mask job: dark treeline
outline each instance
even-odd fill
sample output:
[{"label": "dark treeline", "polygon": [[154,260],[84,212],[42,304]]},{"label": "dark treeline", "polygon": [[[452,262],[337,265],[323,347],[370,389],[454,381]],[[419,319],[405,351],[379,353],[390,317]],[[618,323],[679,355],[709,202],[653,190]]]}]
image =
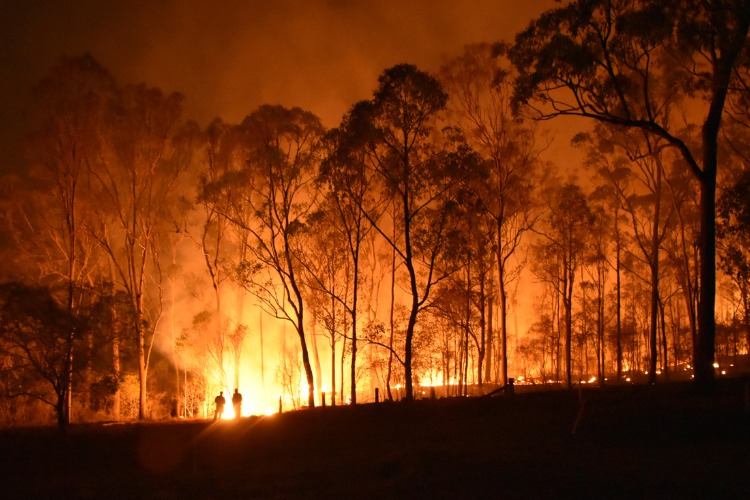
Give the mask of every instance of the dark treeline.
[{"label": "dark treeline", "polygon": [[[275,374],[276,396],[296,406],[359,401],[378,387],[386,399],[419,397],[421,386],[444,386],[445,395],[461,395],[506,384],[511,376],[525,382],[574,384],[693,377],[702,388],[748,353],[750,330],[748,309],[750,210],[748,47],[749,2],[577,0],[543,15],[517,36],[514,43],[475,44],[431,74],[406,63],[383,70],[370,99],[353,104],[336,128],[327,130],[311,111],[265,104],[234,125],[217,118],[204,129],[183,115],[181,95],[143,85],[121,84],[90,55],[62,59],[33,90],[36,128],[29,140],[29,173],[3,179],[2,221],[5,234],[0,292],[0,420],[6,424],[42,422],[53,412],[58,422],[172,416],[204,416],[215,392],[241,385],[251,356],[265,392],[267,364]],[[584,163],[546,156],[551,140],[540,122],[561,115],[576,116],[582,131],[571,143]],[[297,340],[273,358],[261,318],[269,325],[285,325]]]}]

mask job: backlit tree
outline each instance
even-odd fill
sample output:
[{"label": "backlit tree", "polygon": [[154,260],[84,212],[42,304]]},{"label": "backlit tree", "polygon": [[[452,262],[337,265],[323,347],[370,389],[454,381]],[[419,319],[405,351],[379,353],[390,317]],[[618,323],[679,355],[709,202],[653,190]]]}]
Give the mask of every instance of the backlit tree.
[{"label": "backlit tree", "polygon": [[[677,150],[701,187],[701,207],[699,333],[695,364],[696,383],[710,386],[714,379],[715,299],[716,287],[715,238],[715,202],[718,165],[718,138],[727,97],[740,75],[737,70],[748,50],[747,34],[750,23],[750,2],[746,0],[668,0],[657,2],[645,0],[576,0],[542,15],[517,36],[510,57],[520,74],[516,88],[516,101],[525,105],[538,119],[566,115],[583,117],[623,127],[637,128],[659,137]],[[690,121],[701,129],[700,140],[694,144],[682,124],[671,119],[676,115],[666,112],[675,100],[684,97],[690,104]]]}]

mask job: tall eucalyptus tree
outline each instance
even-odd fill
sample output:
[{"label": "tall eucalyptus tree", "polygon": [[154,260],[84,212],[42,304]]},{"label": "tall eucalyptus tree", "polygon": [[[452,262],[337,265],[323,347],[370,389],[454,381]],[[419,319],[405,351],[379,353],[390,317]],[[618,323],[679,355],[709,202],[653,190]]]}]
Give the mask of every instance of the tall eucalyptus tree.
[{"label": "tall eucalyptus tree", "polygon": [[[379,84],[371,100],[357,103],[349,112],[347,128],[349,135],[347,142],[355,145],[366,154],[365,163],[369,172],[377,181],[376,200],[365,214],[375,230],[395,253],[407,273],[406,290],[410,303],[402,358],[405,372],[406,399],[413,399],[413,382],[412,378],[413,346],[418,314],[428,301],[433,286],[445,276],[437,273],[436,265],[445,242],[447,204],[446,195],[452,185],[448,179],[452,174],[446,167],[443,153],[437,145],[434,137],[437,116],[446,106],[447,97],[440,84],[434,77],[408,64],[401,64],[385,70],[379,78]],[[392,204],[394,216],[391,220],[384,217],[388,204]]]},{"label": "tall eucalyptus tree", "polygon": [[322,140],[325,131],[318,117],[299,108],[290,109],[280,106],[264,105],[246,117],[240,126],[243,162],[206,186],[204,196],[226,200],[226,218],[249,236],[243,243],[247,258],[238,265],[236,277],[243,286],[258,299],[264,311],[274,317],[292,323],[299,340],[302,360],[308,387],[308,406],[315,407],[315,385],[305,329],[305,307],[302,290],[305,253],[305,224],[319,202],[315,182],[321,157]]},{"label": "tall eucalyptus tree", "polygon": [[[534,225],[537,212],[534,201],[534,193],[542,176],[542,165],[538,158],[542,148],[534,125],[516,117],[512,111],[513,77],[510,65],[503,55],[504,47],[499,51],[488,44],[467,46],[462,55],[448,62],[441,68],[440,77],[449,95],[448,107],[451,118],[464,133],[467,141],[485,160],[474,173],[461,181],[473,193],[483,214],[493,223],[495,238],[502,368],[501,379],[507,384],[508,372],[508,290],[510,285],[520,274],[520,265],[513,262],[525,233]],[[488,356],[488,373],[491,357]]]},{"label": "tall eucalyptus tree", "polygon": [[[540,119],[566,115],[577,116],[629,128],[638,128],[650,135],[660,137],[680,154],[700,186],[701,210],[699,328],[698,343],[695,353],[695,381],[703,387],[711,387],[714,381],[716,268],[715,223],[715,204],[719,155],[718,141],[727,98],[736,89],[748,88],[739,69],[745,62],[749,51],[750,0],[668,0],[657,2],[645,0],[575,0],[541,15],[516,37],[510,56],[520,75],[517,81],[515,98]],[[676,123],[668,105],[681,97],[687,98],[693,108],[688,117],[700,130],[700,140],[694,142],[681,123]]]}]

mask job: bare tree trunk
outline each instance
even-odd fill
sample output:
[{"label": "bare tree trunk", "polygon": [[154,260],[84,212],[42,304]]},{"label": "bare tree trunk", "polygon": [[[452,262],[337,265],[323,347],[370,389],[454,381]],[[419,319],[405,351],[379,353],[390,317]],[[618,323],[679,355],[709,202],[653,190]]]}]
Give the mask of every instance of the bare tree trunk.
[{"label": "bare tree trunk", "polygon": [[561,312],[561,304],[563,299],[559,291],[555,291],[552,300],[553,315],[552,322],[553,328],[556,328],[555,345],[555,382],[558,383],[561,379],[562,358],[561,354],[562,346],[562,342],[563,320]]},{"label": "bare tree trunk", "polygon": [[493,319],[494,299],[494,279],[493,272],[494,266],[492,266],[490,270],[490,278],[488,284],[487,315],[487,347],[485,373],[485,381],[490,382],[497,383],[497,380],[492,380],[492,360],[494,353],[493,347],[494,341]]},{"label": "bare tree trunk", "polygon": [[597,269],[599,277],[597,289],[598,293],[597,324],[598,349],[599,365],[598,376],[600,386],[604,385],[606,380],[606,353],[605,330],[605,289],[606,271],[604,267],[605,263],[602,261],[597,264]]},{"label": "bare tree trunk", "polygon": [[404,375],[406,392],[405,398],[410,401],[414,399],[413,390],[413,378],[412,374],[413,366],[413,340],[419,309],[419,301],[418,280],[413,258],[413,250],[411,240],[411,225],[412,219],[409,211],[410,205],[409,192],[403,192],[401,201],[404,244],[404,264],[408,272],[409,278],[409,287],[411,298],[411,306],[406,331],[404,347]]},{"label": "bare tree trunk", "polygon": [[485,292],[486,272],[480,278],[480,293],[479,300],[480,326],[480,343],[478,355],[477,372],[477,381],[481,389],[483,383],[483,365],[487,348],[486,313],[486,305],[487,297]]},{"label": "bare tree trunk", "polygon": [[[145,334],[141,326],[136,327],[137,335],[137,348],[138,356],[139,378],[139,407],[138,420],[144,420],[146,416],[145,410],[147,405],[147,393],[146,389],[147,381],[147,377],[145,355]],[[140,321],[141,314],[136,315]]]},{"label": "bare tree trunk", "polygon": [[652,261],[650,265],[651,271],[651,277],[652,281],[650,299],[650,314],[649,337],[649,344],[650,352],[648,373],[649,371],[648,382],[652,385],[656,383],[656,377],[658,353],[657,337],[658,319],[658,303],[659,299],[658,288],[658,263],[654,263],[655,257],[652,257]]},{"label": "bare tree trunk", "polygon": [[501,384],[505,386],[508,382],[507,342],[507,298],[505,270],[502,253],[502,218],[497,218],[497,247],[498,279],[499,301],[500,330],[501,364]]},{"label": "bare tree trunk", "polygon": [[351,351],[351,372],[350,376],[351,380],[351,392],[350,396],[352,405],[356,405],[357,401],[356,367],[358,351],[357,337],[358,335],[358,312],[359,278],[359,266],[360,238],[358,230],[356,241],[356,247],[353,253],[353,275],[352,292],[351,325],[352,338]]},{"label": "bare tree trunk", "polygon": [[[390,332],[389,339],[389,345],[388,364],[386,384],[388,400],[393,402],[393,398],[390,383],[391,381],[393,357],[394,335],[395,293],[396,259],[396,254],[395,247],[392,248],[391,273],[390,308],[389,319]],[[395,241],[396,228],[395,230],[395,221],[394,220],[393,236]]]},{"label": "bare tree trunk", "polygon": [[622,310],[621,289],[621,245],[619,229],[619,216],[617,208],[615,214],[616,251],[616,265],[615,269],[616,275],[616,359],[617,379],[619,382],[622,378],[622,363],[623,359],[622,342],[621,314]]},{"label": "bare tree trunk", "polygon": [[300,324],[297,328],[297,333],[300,340],[302,355],[303,367],[305,371],[308,388],[308,406],[312,408],[315,407],[314,379],[312,367],[311,365],[303,326]]},{"label": "bare tree trunk", "polygon": [[565,275],[563,304],[565,309],[565,348],[566,380],[568,389],[572,388],[572,305],[573,289],[574,273],[572,267],[572,263],[566,262],[564,269]]},{"label": "bare tree trunk", "polygon": [[345,335],[342,342],[340,361],[340,371],[341,375],[339,385],[340,385],[339,392],[343,398],[343,394],[345,394],[344,388],[345,384],[345,378],[343,375],[345,372],[345,360],[346,344],[347,340]]},{"label": "bare tree trunk", "polygon": [[[716,293],[715,244],[715,201],[717,154],[718,148],[716,135],[705,132],[711,128],[708,119],[704,131],[704,175],[701,185],[701,201],[700,218],[701,222],[700,255],[700,274],[698,316],[698,335],[695,356],[695,380],[698,385],[707,390],[713,390],[715,375],[713,365],[715,357],[715,297]],[[715,118],[717,132],[720,115]]]},{"label": "bare tree trunk", "polygon": [[241,289],[237,289],[237,304],[235,332],[233,334],[234,338],[232,340],[233,344],[234,364],[234,388],[239,388],[240,383],[242,350],[247,330],[246,329],[243,321],[244,317],[244,291]]},{"label": "bare tree trunk", "polygon": [[712,93],[708,113],[702,128],[702,175],[700,179],[700,221],[701,237],[699,242],[700,250],[700,278],[698,315],[699,333],[695,364],[695,380],[698,385],[709,390],[713,389],[715,378],[714,368],[716,327],[715,320],[716,276],[716,197],[718,161],[718,137],[730,82],[735,71],[735,65],[747,44],[747,36],[750,19],[746,14],[747,6],[743,4],[742,11],[743,15],[738,17],[739,22],[728,39],[720,39],[719,57],[714,60],[715,65],[711,80]]},{"label": "bare tree trunk", "polygon": [[469,343],[471,323],[471,293],[472,289],[471,268],[472,257],[470,252],[467,256],[466,275],[467,295],[466,293],[465,316],[464,347],[465,355],[463,373],[463,394],[465,397],[468,393],[468,381],[469,371],[468,367],[469,361]]},{"label": "bare tree trunk", "polygon": [[317,386],[315,387],[315,391],[319,396],[319,401],[322,401],[322,381],[321,372],[322,374],[320,359],[317,347],[317,343],[316,322],[314,317],[311,323],[311,327],[310,338],[311,348],[314,365],[315,380],[317,380]]},{"label": "bare tree trunk", "polygon": [[666,328],[664,303],[660,298],[659,302],[660,322],[661,331],[662,349],[662,371],[668,381],[669,378],[669,365],[668,346]]},{"label": "bare tree trunk", "polygon": [[112,415],[114,420],[119,421],[121,414],[121,396],[120,381],[121,371],[120,358],[119,339],[119,335],[115,334],[112,341],[113,369],[113,374],[117,381],[117,387],[113,395]]},{"label": "bare tree trunk", "polygon": [[261,379],[264,401],[267,396],[266,388],[265,373],[264,348],[264,335],[262,318],[263,316],[263,311],[259,306],[258,311],[259,335],[259,346],[261,369]]},{"label": "bare tree trunk", "polygon": [[[335,338],[332,338],[331,341],[331,400],[331,406],[336,406],[336,368],[335,370],[336,362],[336,345]],[[343,392],[338,393],[341,394],[343,399]],[[342,379],[344,378],[342,372]]]},{"label": "bare tree trunk", "polygon": [[[697,341],[697,314],[696,316],[697,305],[696,301],[697,295],[696,293],[697,283],[694,283],[694,275],[691,271],[691,258],[698,259],[695,256],[695,249],[693,245],[688,245],[689,238],[685,235],[685,224],[681,213],[678,208],[675,212],[678,218],[680,233],[679,238],[681,254],[681,260],[682,272],[678,274],[678,281],[682,290],[682,294],[684,301],[688,318],[692,350],[691,355],[691,359],[693,366],[697,355],[696,351]],[[690,254],[689,248],[693,247],[693,255]]]}]

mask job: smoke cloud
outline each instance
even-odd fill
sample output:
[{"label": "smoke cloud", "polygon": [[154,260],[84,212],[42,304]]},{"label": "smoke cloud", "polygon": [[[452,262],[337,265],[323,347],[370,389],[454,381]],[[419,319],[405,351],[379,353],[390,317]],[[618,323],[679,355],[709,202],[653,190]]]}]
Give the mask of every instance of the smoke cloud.
[{"label": "smoke cloud", "polygon": [[304,0],[223,0],[219,2],[204,0],[76,0],[65,2],[30,0],[5,5],[0,28],[0,67],[4,76],[0,81],[0,172],[19,170],[22,163],[19,144],[29,127],[26,111],[30,90],[63,55],[76,56],[89,52],[122,83],[146,83],[166,91],[180,91],[186,95],[186,114],[205,126],[215,115],[234,123],[264,103],[298,106],[316,113],[328,127],[337,125],[343,113],[358,100],[369,98],[383,69],[402,62],[413,63],[425,70],[435,70],[444,56],[458,53],[466,43],[510,39],[536,15],[554,6],[554,0],[470,0],[459,2],[448,0]]}]

